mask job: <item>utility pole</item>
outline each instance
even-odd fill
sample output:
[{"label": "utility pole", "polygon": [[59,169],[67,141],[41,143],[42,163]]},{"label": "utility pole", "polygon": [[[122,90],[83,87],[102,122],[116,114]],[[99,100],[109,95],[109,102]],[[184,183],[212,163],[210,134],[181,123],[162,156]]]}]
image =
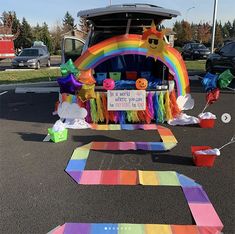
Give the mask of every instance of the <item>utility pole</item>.
[{"label": "utility pole", "polygon": [[110,0],[110,7],[112,4],[112,0]]},{"label": "utility pole", "polygon": [[214,0],[214,5],[213,20],[213,27],[212,40],[211,51],[213,54],[214,50],[215,40],[216,26],[217,10],[218,0]]}]

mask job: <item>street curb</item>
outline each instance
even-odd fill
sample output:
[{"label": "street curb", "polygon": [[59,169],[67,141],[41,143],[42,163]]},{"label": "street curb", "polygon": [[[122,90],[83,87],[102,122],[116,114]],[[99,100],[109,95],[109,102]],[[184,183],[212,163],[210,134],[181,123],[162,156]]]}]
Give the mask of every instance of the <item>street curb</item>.
[{"label": "street curb", "polygon": [[55,81],[48,81],[46,82],[38,82],[32,83],[28,82],[26,83],[22,83],[6,84],[0,85],[0,91],[8,91],[13,90],[17,87],[22,87],[26,86],[35,87],[42,87],[47,86],[45,87],[57,86],[57,82]]},{"label": "street curb", "polygon": [[[0,91],[6,91],[13,90],[17,87],[22,87],[26,86],[35,87],[49,87],[54,86],[52,87],[58,86],[57,81],[48,81],[44,82],[34,82],[30,83],[30,82],[25,83],[21,83],[7,84],[0,85]],[[193,77],[203,75],[206,73],[203,71],[188,71],[189,77],[189,79],[191,75]]]}]

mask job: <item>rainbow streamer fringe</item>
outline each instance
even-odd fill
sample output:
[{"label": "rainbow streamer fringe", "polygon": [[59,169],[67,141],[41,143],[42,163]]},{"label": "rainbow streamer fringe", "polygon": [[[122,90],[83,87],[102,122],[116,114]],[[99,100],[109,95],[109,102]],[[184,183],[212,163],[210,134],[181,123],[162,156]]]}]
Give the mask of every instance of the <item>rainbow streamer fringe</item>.
[{"label": "rainbow streamer fringe", "polygon": [[90,123],[107,123],[105,124],[114,123],[118,123],[122,124],[127,123],[144,123],[149,124],[153,121],[157,123],[163,123],[177,116],[180,112],[176,102],[176,98],[175,93],[170,93],[167,90],[164,95],[162,91],[158,94],[156,91],[155,93],[151,92],[147,93],[146,102],[146,109],[143,111],[107,111],[107,97],[106,93],[102,93],[96,92],[96,99],[91,99],[85,102],[86,103],[81,103],[79,99],[75,96],[70,94],[62,94],[62,102],[65,101],[71,103],[77,103],[86,109],[88,113],[86,121]]}]

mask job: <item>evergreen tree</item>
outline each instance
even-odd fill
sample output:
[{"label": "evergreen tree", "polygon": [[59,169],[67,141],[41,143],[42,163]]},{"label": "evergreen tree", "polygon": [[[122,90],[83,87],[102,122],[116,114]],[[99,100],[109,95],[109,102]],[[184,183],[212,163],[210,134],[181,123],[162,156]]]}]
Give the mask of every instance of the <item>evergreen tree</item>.
[{"label": "evergreen tree", "polygon": [[192,37],[193,42],[194,41],[198,41],[198,29],[199,25],[192,23],[191,25]]},{"label": "evergreen tree", "polygon": [[228,28],[226,22],[222,28],[222,32],[224,40],[225,39],[230,37],[229,29]]},{"label": "evergreen tree", "polygon": [[48,26],[45,22],[44,22],[42,26],[41,27],[38,23],[33,29],[33,40],[36,41],[41,41],[47,46],[49,51],[51,52],[53,50],[52,39],[52,38],[49,31]]},{"label": "evergreen tree", "polygon": [[42,28],[37,22],[37,25],[33,28],[32,33],[33,31],[33,40],[35,41],[39,41],[41,37],[41,34]]},{"label": "evergreen tree", "polygon": [[15,12],[10,12],[12,20],[12,33],[15,35],[19,33],[20,27],[21,23],[20,25],[20,21],[17,17]]},{"label": "evergreen tree", "polygon": [[230,36],[234,38],[235,38],[235,20],[234,18],[232,26],[231,35]]},{"label": "evergreen tree", "polygon": [[15,12],[13,12],[12,15],[12,32],[15,38],[14,43],[14,45],[16,49],[20,48],[20,44],[18,38],[19,37],[21,24],[19,19],[17,17]]},{"label": "evergreen tree", "polygon": [[39,40],[44,42],[44,44],[49,48],[47,49],[51,52],[53,48],[52,45],[52,40],[48,27],[48,25],[44,22],[43,26],[41,27],[41,31]]},{"label": "evergreen tree", "polygon": [[176,21],[173,27],[173,30],[176,34],[176,39],[177,39],[175,43],[176,46],[182,46],[183,44],[183,38],[182,31],[183,31],[181,22],[177,21]]},{"label": "evergreen tree", "polygon": [[215,45],[216,47],[220,47],[223,43],[222,27],[221,22],[219,23],[218,23],[216,21],[216,25],[215,40]]},{"label": "evergreen tree", "polygon": [[229,21],[225,23],[226,28],[229,34],[228,37],[232,37],[233,31],[233,27],[230,21]]},{"label": "evergreen tree", "polygon": [[20,33],[18,38],[19,42],[19,46],[24,48],[31,47],[33,42],[33,38],[32,31],[31,27],[25,18],[23,18],[22,21],[20,28]]},{"label": "evergreen tree", "polygon": [[71,14],[67,11],[63,19],[63,28],[65,32],[73,30],[77,27],[76,26],[74,23],[74,19]]}]

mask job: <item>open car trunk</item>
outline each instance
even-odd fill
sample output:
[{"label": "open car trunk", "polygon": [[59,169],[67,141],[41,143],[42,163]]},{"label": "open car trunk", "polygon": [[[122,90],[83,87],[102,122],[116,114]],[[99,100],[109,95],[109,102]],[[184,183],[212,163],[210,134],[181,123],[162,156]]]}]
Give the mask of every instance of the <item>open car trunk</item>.
[{"label": "open car trunk", "polygon": [[[143,34],[144,27],[150,27],[153,21],[159,28],[159,26],[163,20],[178,16],[181,13],[171,10],[148,4],[125,4],[123,5],[114,5],[103,8],[93,9],[79,12],[78,16],[86,19],[89,23],[91,27],[90,37],[88,39],[86,47],[90,47],[106,39],[116,36],[126,34]],[[149,81],[158,79],[162,80],[168,76],[168,69],[160,61],[156,61],[152,58],[139,55],[121,55],[110,59],[97,66],[95,69],[95,73],[107,73],[107,77],[110,72],[117,72],[121,73],[121,79],[126,81],[126,72],[131,71],[137,72],[139,78],[142,72],[147,72],[150,74]],[[102,83],[98,80],[98,85],[101,85]]]}]

